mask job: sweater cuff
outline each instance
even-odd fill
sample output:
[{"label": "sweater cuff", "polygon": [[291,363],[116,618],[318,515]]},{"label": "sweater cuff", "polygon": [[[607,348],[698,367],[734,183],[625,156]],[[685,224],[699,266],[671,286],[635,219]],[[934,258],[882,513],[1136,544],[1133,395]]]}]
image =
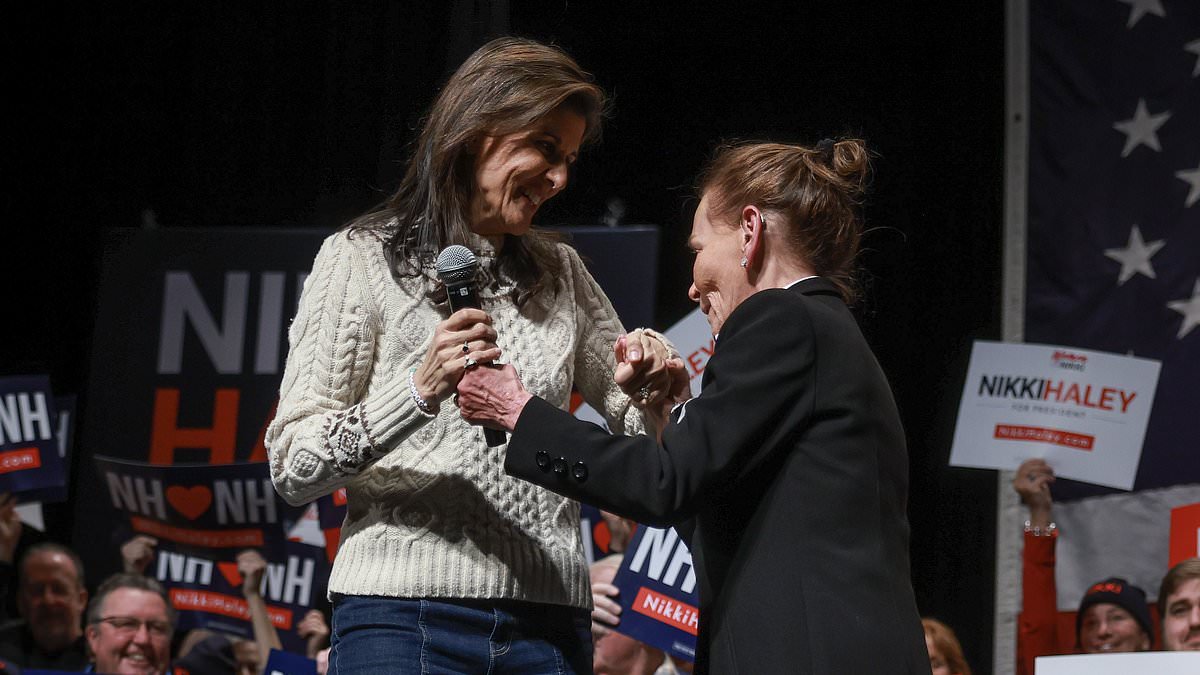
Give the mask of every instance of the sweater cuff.
[{"label": "sweater cuff", "polygon": [[388,450],[394,447],[398,439],[418,420],[432,419],[419,410],[410,393],[407,378],[400,378],[399,382],[394,382],[384,389],[372,395],[361,404],[364,418],[366,419],[372,444],[380,446],[380,450]]},{"label": "sweater cuff", "polygon": [[680,359],[681,355],[677,349],[673,344],[666,336],[659,332],[649,328],[639,328],[644,334],[660,342],[667,351],[669,358]]}]

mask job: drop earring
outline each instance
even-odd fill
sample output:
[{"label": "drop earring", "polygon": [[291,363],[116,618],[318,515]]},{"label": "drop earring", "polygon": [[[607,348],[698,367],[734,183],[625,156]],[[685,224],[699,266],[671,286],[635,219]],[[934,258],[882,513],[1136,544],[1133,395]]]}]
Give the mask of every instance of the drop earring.
[{"label": "drop earring", "polygon": [[740,266],[743,268],[747,268],[748,263],[748,259],[746,257],[742,257],[740,261]]}]

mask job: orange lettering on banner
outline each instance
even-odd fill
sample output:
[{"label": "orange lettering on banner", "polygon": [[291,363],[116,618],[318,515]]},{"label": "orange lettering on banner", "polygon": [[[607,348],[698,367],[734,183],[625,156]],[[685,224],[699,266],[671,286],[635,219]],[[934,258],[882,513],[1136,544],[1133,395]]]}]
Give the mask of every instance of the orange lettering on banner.
[{"label": "orange lettering on banner", "polygon": [[997,424],[994,433],[994,439],[1043,442],[1091,452],[1096,438],[1093,436],[1046,428],[1028,426]]},{"label": "orange lettering on banner", "polygon": [[1170,518],[1169,558],[1168,567],[1172,567],[1184,560],[1194,557],[1200,556],[1200,502],[1171,509]]},{"label": "orange lettering on banner", "polygon": [[694,635],[698,634],[698,610],[693,606],[657,592],[645,587],[641,587],[634,601],[632,608],[639,613]]},{"label": "orange lettering on banner", "polygon": [[232,388],[221,388],[216,390],[214,400],[213,426],[209,428],[181,428],[177,426],[180,403],[180,390],[175,388],[157,388],[155,398],[152,435],[149,460],[151,464],[166,465],[174,463],[175,451],[181,448],[207,448],[211,451],[209,463],[214,464],[233,463],[240,391]]},{"label": "orange lettering on banner", "polygon": [[[250,619],[247,603],[243,599],[224,594],[208,591],[189,589],[171,589],[170,598],[173,606],[178,610],[201,611],[249,621]],[[293,622],[293,612],[288,609],[268,605],[267,612],[273,625],[278,629],[290,630]]]},{"label": "orange lettering on banner", "polygon": [[246,547],[258,547],[263,545],[263,533],[261,529],[219,530],[198,530],[176,527],[142,517],[132,516],[131,523],[134,530],[138,532],[180,543],[211,548]]},{"label": "orange lettering on banner", "polygon": [[40,453],[37,447],[26,447],[0,453],[0,474],[10,473],[11,472],[32,469],[41,467],[40,457]]}]

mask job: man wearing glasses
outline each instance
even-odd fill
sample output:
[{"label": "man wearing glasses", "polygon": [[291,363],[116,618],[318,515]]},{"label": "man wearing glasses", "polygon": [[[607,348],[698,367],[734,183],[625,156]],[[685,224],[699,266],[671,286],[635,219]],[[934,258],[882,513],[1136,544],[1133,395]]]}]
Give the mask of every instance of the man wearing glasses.
[{"label": "man wearing glasses", "polygon": [[163,674],[169,672],[170,645],[173,633],[175,616],[162,586],[154,579],[134,574],[122,573],[111,576],[102,583],[88,608],[86,636],[94,658],[94,672],[124,675]]}]

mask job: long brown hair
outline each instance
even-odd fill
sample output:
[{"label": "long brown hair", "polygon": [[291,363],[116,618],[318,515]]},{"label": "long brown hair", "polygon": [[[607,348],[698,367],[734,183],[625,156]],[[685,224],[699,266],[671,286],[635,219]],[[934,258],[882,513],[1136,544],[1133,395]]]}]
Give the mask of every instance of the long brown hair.
[{"label": "long brown hair", "polygon": [[698,183],[699,194],[709,196],[709,216],[716,222],[734,222],[742,206],[753,204],[764,210],[781,214],[788,223],[787,241],[793,253],[817,274],[834,282],[847,304],[853,303],[859,295],[855,274],[855,263],[863,230],[860,208],[866,190],[870,169],[868,152],[863,141],[856,139],[824,141],[816,147],[775,143],[735,143],[721,146],[700,176]]},{"label": "long brown hair", "polygon": [[[584,143],[598,140],[606,96],[590,75],[561,49],[530,40],[510,37],[490,41],[468,57],[443,87],[424,120],[399,188],[385,203],[346,225],[352,231],[371,231],[380,236],[395,275],[420,276],[441,249],[452,244],[470,245],[469,205],[474,187],[472,146],[482,137],[509,134],[529,127],[564,104],[586,120]],[[540,290],[561,272],[552,235],[534,229],[522,237],[508,235],[497,261],[499,270],[516,282],[515,300],[520,304]]]}]

